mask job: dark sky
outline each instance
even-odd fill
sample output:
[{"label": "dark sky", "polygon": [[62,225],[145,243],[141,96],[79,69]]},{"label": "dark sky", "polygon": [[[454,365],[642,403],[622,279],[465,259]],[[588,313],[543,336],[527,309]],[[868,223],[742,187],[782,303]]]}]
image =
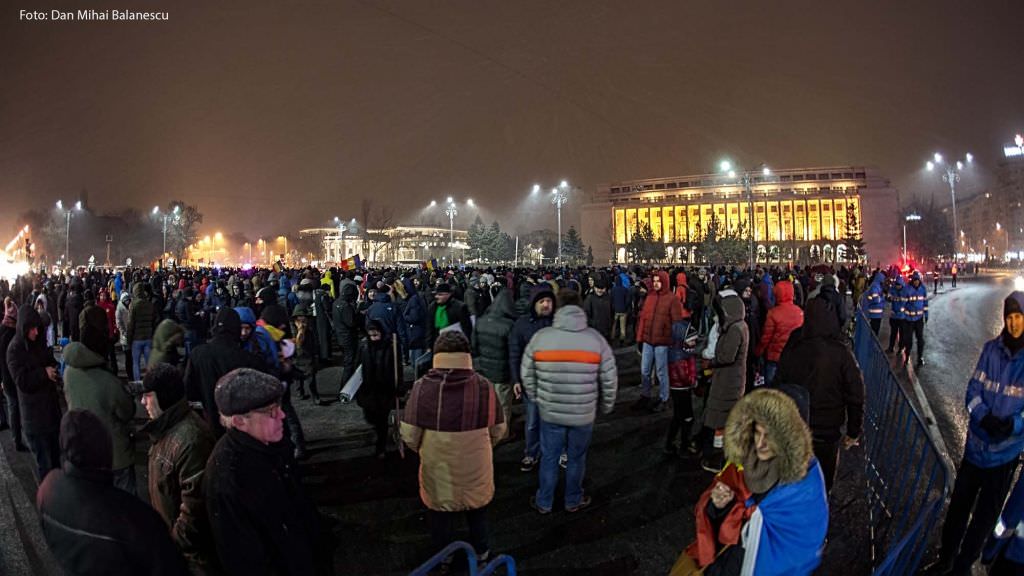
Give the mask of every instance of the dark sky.
[{"label": "dark sky", "polygon": [[[207,2],[14,0],[4,3],[0,30],[0,232],[14,229],[14,215],[30,206],[45,208],[86,188],[97,211],[131,206],[143,209],[178,198],[194,203],[207,215],[205,230],[248,230],[255,236],[326,224],[332,216],[355,217],[362,196],[397,205],[403,221],[415,221],[419,207],[448,195],[475,198],[488,220],[498,215],[506,227],[554,225],[550,205],[533,214],[522,200],[535,181],[551,186],[563,177],[591,192],[602,181],[710,172],[724,155],[742,163],[787,167],[863,163],[881,168],[903,192],[944,192],[941,181],[922,177],[920,167],[933,150],[974,153],[980,166],[965,192],[983,182],[1014,132],[1024,130],[1024,3],[1017,0],[900,2],[526,1],[257,2],[246,0]],[[170,22],[19,22],[17,10],[85,7],[168,10]]]}]

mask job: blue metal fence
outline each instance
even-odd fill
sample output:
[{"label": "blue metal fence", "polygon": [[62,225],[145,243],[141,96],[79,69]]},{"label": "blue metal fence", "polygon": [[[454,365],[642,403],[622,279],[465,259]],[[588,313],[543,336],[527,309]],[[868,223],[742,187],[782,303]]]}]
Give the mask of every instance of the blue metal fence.
[{"label": "blue metal fence", "polygon": [[500,555],[494,558],[482,568],[478,568],[479,560],[472,546],[465,542],[459,541],[451,544],[433,556],[422,565],[411,572],[409,576],[427,576],[431,570],[443,563],[447,558],[460,552],[464,552],[468,562],[468,576],[489,576],[496,573],[499,568],[504,567],[507,576],[517,576],[515,561],[507,555]]},{"label": "blue metal fence", "polygon": [[951,473],[924,421],[890,367],[889,361],[864,315],[858,312],[854,337],[854,351],[863,373],[866,387],[864,438],[872,559],[875,576],[914,574],[928,545],[928,535],[938,520],[949,489]]}]

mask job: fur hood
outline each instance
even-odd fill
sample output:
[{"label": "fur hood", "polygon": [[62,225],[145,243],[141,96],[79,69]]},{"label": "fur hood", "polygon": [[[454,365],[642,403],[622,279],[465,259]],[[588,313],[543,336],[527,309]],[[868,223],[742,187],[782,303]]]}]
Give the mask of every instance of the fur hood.
[{"label": "fur hood", "polygon": [[736,463],[742,463],[748,451],[753,450],[755,421],[768,428],[769,442],[775,450],[780,483],[790,483],[800,480],[806,475],[812,452],[812,443],[809,429],[801,418],[797,406],[791,398],[782,392],[772,389],[759,389],[745,396],[739,400],[729,414],[724,433],[724,449],[727,460]]}]

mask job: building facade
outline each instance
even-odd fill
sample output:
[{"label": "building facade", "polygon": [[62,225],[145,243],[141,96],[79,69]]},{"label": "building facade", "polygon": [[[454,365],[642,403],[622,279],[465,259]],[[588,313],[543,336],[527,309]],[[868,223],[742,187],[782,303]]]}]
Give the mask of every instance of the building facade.
[{"label": "building facade", "polygon": [[1020,260],[1024,254],[1024,137],[1017,135],[1013,143],[1004,144],[1002,157],[996,164],[994,181],[990,188],[974,196],[958,202],[958,223],[960,227],[960,250],[968,260],[981,261],[990,259],[1005,260]]},{"label": "building facade", "polygon": [[896,189],[875,170],[863,167],[840,166],[773,171],[767,175],[758,172],[750,176],[750,196],[737,178],[716,174],[625,181],[602,186],[583,209],[582,224],[584,238],[591,239],[596,261],[627,262],[627,244],[639,229],[649,225],[654,236],[667,244],[665,262],[703,263],[699,246],[713,220],[724,230],[753,230],[758,263],[813,262],[836,263],[845,261],[847,225],[855,220],[861,231],[868,262],[893,263],[898,257],[899,198]]},{"label": "building facade", "polygon": [[324,262],[332,265],[357,254],[365,262],[376,265],[413,264],[435,259],[440,263],[448,263],[453,256],[456,262],[464,261],[468,247],[468,233],[464,230],[427,226],[398,226],[385,230],[368,230],[365,240],[363,234],[347,234],[336,228],[314,228],[301,230],[299,235],[320,237]]}]

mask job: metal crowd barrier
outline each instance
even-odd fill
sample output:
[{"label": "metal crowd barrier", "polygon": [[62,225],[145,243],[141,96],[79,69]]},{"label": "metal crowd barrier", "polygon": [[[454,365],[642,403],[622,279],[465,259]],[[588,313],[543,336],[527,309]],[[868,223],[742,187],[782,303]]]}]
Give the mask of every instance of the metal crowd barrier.
[{"label": "metal crowd barrier", "polygon": [[863,313],[857,312],[854,340],[854,351],[863,373],[866,389],[864,423],[864,438],[870,537],[875,576],[914,574],[928,545],[928,536],[937,522],[948,493],[951,474],[937,447],[936,439],[931,436],[925,423],[890,367],[889,361]]},{"label": "metal crowd barrier", "polygon": [[461,551],[465,553],[468,563],[468,576],[489,576],[495,573],[500,567],[505,567],[507,576],[517,576],[515,561],[507,555],[500,555],[494,558],[482,568],[478,568],[478,558],[472,546],[466,542],[458,541],[449,545],[429,559],[422,565],[411,572],[409,576],[427,576],[433,568],[437,567],[448,557]]}]

